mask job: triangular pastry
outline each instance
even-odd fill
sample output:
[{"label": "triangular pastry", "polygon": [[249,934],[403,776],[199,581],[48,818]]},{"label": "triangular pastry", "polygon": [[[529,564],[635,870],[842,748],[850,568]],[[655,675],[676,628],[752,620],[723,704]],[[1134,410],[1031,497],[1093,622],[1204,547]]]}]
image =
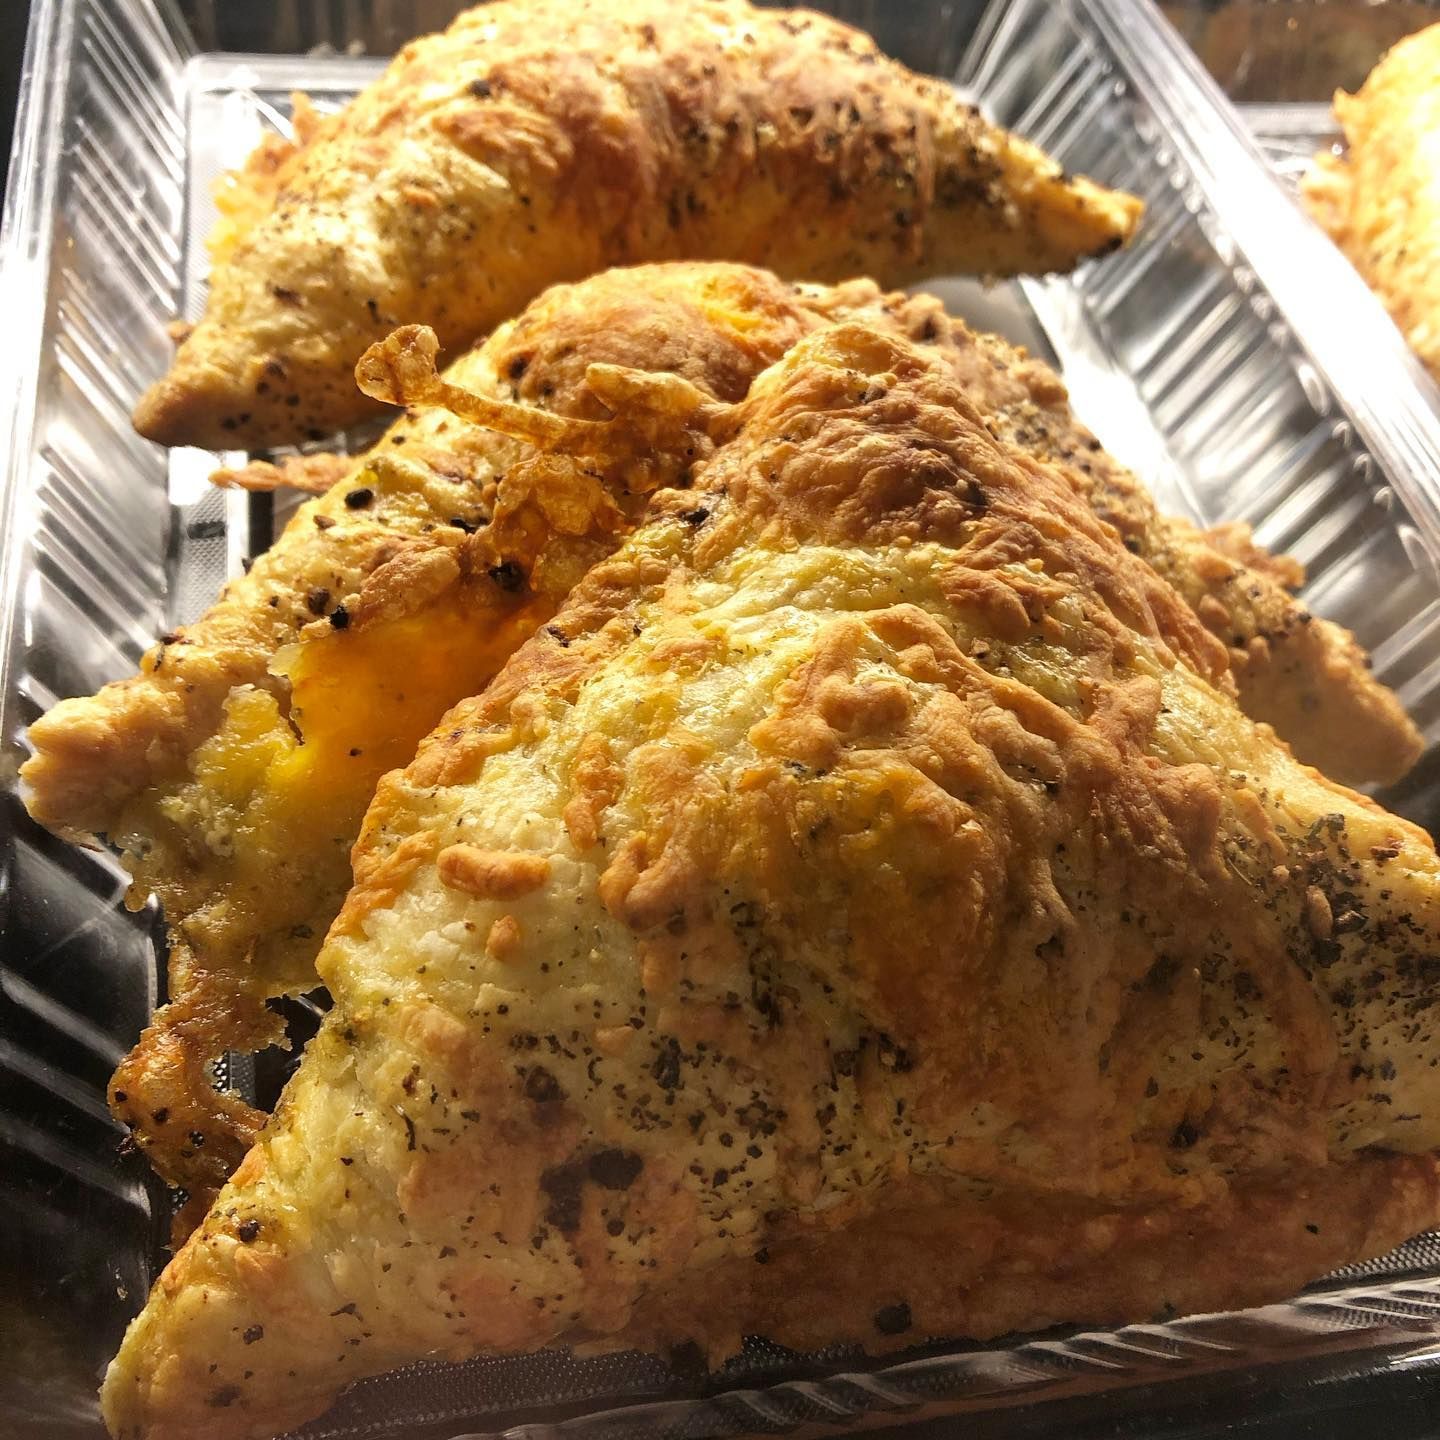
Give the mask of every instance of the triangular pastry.
[{"label": "triangular pastry", "polygon": [[446,31],[406,45],[383,76],[335,116],[321,118],[302,106],[295,144],[267,141],[222,197],[229,216],[216,237],[206,312],[135,413],[136,427],[152,440],[226,448],[293,442],[330,433],[374,409],[351,380],[364,349],[400,323],[429,323],[453,350],[516,313],[548,284],[639,261],[715,257],[759,263],[808,281],[872,273],[890,285],[949,271],[996,275],[1062,270],[1123,245],[1139,220],[1140,201],[1065,173],[1039,149],[987,122],[946,83],[918,76],[880,54],[868,35],[815,12],[755,8],[741,0],[609,0],[499,0],[462,13]]},{"label": "triangular pastry", "polygon": [[[690,391],[694,483],[656,496],[647,522],[590,572],[481,697],[460,704],[377,794],[355,855],[356,883],[318,959],[335,1004],[259,1142],[161,1279],[106,1379],[104,1409],[120,1440],[263,1437],[320,1411],[345,1382],[409,1360],[577,1342],[664,1347],[692,1339],[717,1359],[754,1332],[800,1347],[855,1340],[873,1348],[1076,1321],[1104,1323],[1263,1300],[1390,1245],[1437,1219],[1440,1100],[1433,1001],[1440,936],[1440,862],[1423,832],[1303,766],[1207,678],[1214,641],[1176,592],[1097,519],[1070,475],[991,435],[941,353],[851,321],[810,334],[730,408]],[[634,404],[651,415],[664,379],[633,376]],[[625,376],[593,371],[623,421]]]},{"label": "triangular pastry", "polygon": [[937,316],[954,372],[999,435],[1040,459],[1062,465],[1087,494],[1097,514],[1117,528],[1125,544],[1169,581],[1227,650],[1242,709],[1252,718],[1271,724],[1302,759],[1347,784],[1392,783],[1409,771],[1423,752],[1424,740],[1392,691],[1374,679],[1368,657],[1349,631],[1312,613],[1291,593],[1304,582],[1304,568],[1292,558],[1272,555],[1255,543],[1247,525],[1231,522],[1203,532],[1186,519],[1160,514],[1145,486],[1114,459],[1070,412],[1063,384],[1051,369],[991,335],[970,333]]},{"label": "triangular pastry", "polygon": [[[449,705],[479,690],[525,637],[549,617],[576,576],[618,542],[658,480],[646,435],[631,433],[635,454],[594,471],[612,508],[598,512],[598,490],[539,515],[521,481],[535,447],[429,408],[399,420],[370,455],[348,463],[326,497],[302,508],[275,544],[205,615],[147,655],[141,675],[60,705],[30,728],[36,756],[23,768],[34,815],[64,833],[101,833],[121,847],[138,902],[156,893],[171,929],[170,999],[112,1084],[113,1105],[167,1178],[197,1194],[213,1191],[239,1162],[263,1116],[212,1087],[210,1061],[226,1050],[258,1049],[281,1034],[266,999],[315,987],[314,956],[350,885],[349,852],[379,775],[403,763]],[[1228,650],[1243,709],[1276,725],[1300,756],[1349,781],[1398,775],[1418,754],[1420,737],[1345,631],[1310,616],[1286,591],[1283,563],[1234,542],[1225,554],[1183,522],[1159,516],[1147,492],[1074,420],[1055,372],[995,338],[971,333],[929,296],[884,295],[870,282],[794,288],[747,267],[697,262],[614,271],[552,290],[445,373],[452,387],[553,415],[593,421],[610,413],[585,383],[592,364],[674,372],[719,401],[735,401],[804,334],[834,319],[853,318],[911,338],[942,358],[999,437],[1062,469],[1080,494],[1179,590]],[[1194,662],[1218,685],[1229,684],[1219,640]]]},{"label": "triangular pastry", "polygon": [[[657,480],[644,443],[631,464],[612,462],[601,476],[613,508],[597,517],[595,495],[583,495],[578,516],[536,516],[515,469],[532,447],[432,408],[401,419],[320,498],[301,507],[275,542],[198,622],[180,628],[144,657],[140,674],[56,706],[29,728],[34,754],[22,769],[31,815],[64,835],[102,835],[121,849],[137,906],[156,894],[170,926],[169,1001],[113,1079],[111,1103],[167,1179],[194,1192],[214,1191],[244,1155],[263,1116],[213,1087],[210,1064],[226,1050],[258,1050],[284,1034],[266,999],[315,989],[314,956],[350,885],[349,853],[379,776],[404,763],[451,703],[478,692],[530,632],[549,617],[577,575],[618,541],[610,530],[632,523]],[[593,362],[673,371],[723,401],[743,398],[752,379],[844,301],[823,287],[805,296],[762,271],[718,263],[632,268],[552,290],[447,370],[447,379],[475,394],[582,419],[606,414],[583,378]],[[858,286],[853,304],[874,304],[878,291]]]},{"label": "triangular pastry", "polygon": [[1300,192],[1307,207],[1373,289],[1430,375],[1440,384],[1440,22],[1401,39],[1379,61],[1355,95],[1336,90],[1332,103],[1346,142],[1345,153],[1320,152],[1303,179]]}]

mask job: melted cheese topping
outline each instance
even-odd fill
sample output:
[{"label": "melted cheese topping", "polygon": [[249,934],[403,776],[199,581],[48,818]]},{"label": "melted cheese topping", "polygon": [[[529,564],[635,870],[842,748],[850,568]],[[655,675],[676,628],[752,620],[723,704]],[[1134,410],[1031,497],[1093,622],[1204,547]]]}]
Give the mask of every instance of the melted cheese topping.
[{"label": "melted cheese topping", "polygon": [[[551,609],[538,600],[497,621],[491,609],[476,610],[458,590],[413,613],[355,629],[308,634],[277,657],[276,672],[289,682],[288,714],[273,692],[252,685],[235,690],[226,701],[224,723],[194,752],[184,781],[143,793],[128,809],[122,835],[147,836],[147,850],[134,860],[139,873],[153,885],[178,933],[212,962],[241,959],[228,953],[241,943],[261,958],[270,995],[312,985],[314,943],[324,933],[350,882],[349,850],[380,775],[410,759],[418,742],[456,701],[482,687]],[[200,865],[183,859],[196,845],[204,846]]]}]

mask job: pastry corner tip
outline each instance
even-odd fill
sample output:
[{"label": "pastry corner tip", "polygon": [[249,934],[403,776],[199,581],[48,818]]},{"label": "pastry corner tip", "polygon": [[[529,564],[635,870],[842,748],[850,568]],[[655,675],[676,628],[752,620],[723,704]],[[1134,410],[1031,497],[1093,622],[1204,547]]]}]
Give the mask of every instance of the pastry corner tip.
[{"label": "pastry corner tip", "polygon": [[164,446],[207,443],[194,419],[192,398],[188,388],[176,382],[171,374],[153,383],[141,396],[132,412],[132,427],[141,437]]},{"label": "pastry corner tip", "polygon": [[1071,182],[1099,206],[1104,217],[1104,235],[1092,254],[1098,258],[1129,247],[1142,226],[1146,211],[1145,202],[1138,196],[1123,189],[1114,187],[1081,176],[1073,178]]}]

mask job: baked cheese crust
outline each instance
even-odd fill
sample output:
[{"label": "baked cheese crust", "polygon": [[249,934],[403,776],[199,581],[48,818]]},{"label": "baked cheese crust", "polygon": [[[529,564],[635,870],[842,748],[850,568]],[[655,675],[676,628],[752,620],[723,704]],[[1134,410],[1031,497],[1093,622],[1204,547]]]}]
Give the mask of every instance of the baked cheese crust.
[{"label": "baked cheese crust", "polygon": [[[1440,1112],[1435,1000],[1440,863],[1425,833],[1302,765],[1212,680],[1215,640],[1177,592],[1116,536],[1062,469],[993,434],[940,352],[851,320],[804,337],[731,408],[692,392],[691,437],[702,459],[475,699],[461,703],[377,793],[355,853],[356,881],[318,959],[335,1004],[259,1142],[161,1279],[106,1378],[104,1410],[118,1440],[267,1436],[320,1411],[345,1382],[412,1359],[575,1343],[660,1346],[693,1340],[718,1359],[754,1331],[794,1345],[858,1341],[870,1346],[1260,1302],[1435,1222]],[[552,448],[550,473],[584,487],[588,433]],[[637,408],[680,394],[663,377],[632,375]],[[625,424],[617,377],[592,372]]]}]

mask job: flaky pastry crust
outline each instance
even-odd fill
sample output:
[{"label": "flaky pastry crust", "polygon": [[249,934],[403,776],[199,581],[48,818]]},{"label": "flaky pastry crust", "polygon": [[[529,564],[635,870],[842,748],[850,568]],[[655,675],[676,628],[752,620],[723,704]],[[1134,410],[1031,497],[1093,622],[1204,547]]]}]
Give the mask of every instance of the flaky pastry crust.
[{"label": "flaky pastry crust", "polygon": [[[1244,709],[1274,724],[1300,755],[1353,780],[1397,774],[1418,751],[1418,735],[1345,632],[1309,616],[1284,588],[1300,577],[1255,548],[1158,516],[1147,493],[1073,417],[1056,374],[1001,341],[969,332],[929,296],[883,295],[870,281],[792,288],[761,272],[719,263],[620,270],[552,291],[445,376],[479,405],[518,401],[540,434],[558,417],[597,425],[629,403],[617,453],[551,466],[545,451],[429,409],[400,420],[371,455],[352,462],[326,498],[302,508],[278,542],[206,615],[147,656],[140,676],[59,706],[31,729],[36,755],[25,768],[33,814],[61,831],[103,833],[122,846],[138,903],[156,892],[171,924],[171,1000],[113,1079],[112,1104],[166,1177],[196,1193],[214,1190],[238,1163],[264,1117],[212,1088],[210,1063],[225,1050],[261,1049],[280,1034],[266,1000],[315,987],[314,956],[350,885],[349,852],[379,775],[409,760],[417,741],[454,701],[475,692],[552,611],[578,575],[617,544],[659,482],[681,478],[695,457],[675,452],[651,415],[636,429],[636,394],[601,397],[610,370],[653,373],[726,403],[743,398],[755,376],[818,325],[848,317],[914,340],[941,357],[998,437],[1059,468],[1084,501],[1179,590],[1216,640],[1198,639],[1193,664],[1219,687],[1229,686],[1226,646]],[[396,346],[389,362],[427,371],[434,358]]]},{"label": "flaky pastry crust", "polygon": [[1425,368],[1440,384],[1440,23],[1395,43],[1354,96],[1338,90],[1333,106],[1347,143],[1344,155],[1319,154],[1301,185],[1304,202],[1379,297]]},{"label": "flaky pastry crust", "polygon": [[693,484],[656,495],[645,523],[591,571],[481,696],[460,704],[377,793],[355,853],[356,881],[318,960],[336,1004],[255,1148],[157,1285],[106,1379],[105,1414],[119,1440],[262,1437],[315,1413],[349,1380],[420,1356],[522,1351],[553,1343],[699,1344],[717,1358],[753,1329],[794,1344],[858,1341],[878,1349],[922,1338],[1258,1302],[1435,1221],[1440,1072],[1433,1067],[1440,862],[1424,832],[1305,767],[1208,678],[1216,642],[1184,599],[1097,516],[1070,474],[989,430],[942,353],[853,320],[804,337],[724,415],[701,406]]},{"label": "flaky pastry crust", "polygon": [[870,37],[823,14],[754,8],[743,0],[498,0],[463,13],[445,32],[406,45],[383,76],[331,118],[303,109],[293,150],[271,141],[229,188],[205,315],[135,413],[137,429],[159,442],[254,447],[321,437],[372,410],[351,379],[363,350],[401,323],[427,323],[452,352],[514,314],[549,284],[640,261],[714,257],[764,264],[793,277],[823,281],[870,273],[891,284],[954,270],[998,275],[1068,269],[1127,241],[1139,219],[1139,201],[1062,172],[1042,151],[986,122],[945,83],[917,76],[879,54]]},{"label": "flaky pastry crust", "polygon": [[[610,550],[658,482],[640,434],[583,489],[565,475],[559,488],[519,463],[528,447],[431,409],[402,419],[321,498],[301,506],[274,546],[196,623],[179,629],[144,657],[139,675],[58,705],[30,728],[35,754],[23,768],[31,814],[56,831],[79,837],[101,834],[120,847],[137,906],[156,893],[170,927],[170,1001],[113,1078],[111,1104],[167,1179],[194,1192],[214,1191],[248,1149],[264,1116],[213,1088],[210,1064],[227,1049],[257,1050],[284,1035],[266,999],[315,989],[314,955],[351,882],[349,852],[379,776],[404,762],[450,704],[480,689],[592,561]],[[674,372],[725,401],[743,397],[752,378],[823,317],[818,307],[764,272],[718,264],[634,269],[554,291],[449,369],[450,379],[480,394],[592,419],[606,411],[583,384],[586,364],[609,363]]]}]

